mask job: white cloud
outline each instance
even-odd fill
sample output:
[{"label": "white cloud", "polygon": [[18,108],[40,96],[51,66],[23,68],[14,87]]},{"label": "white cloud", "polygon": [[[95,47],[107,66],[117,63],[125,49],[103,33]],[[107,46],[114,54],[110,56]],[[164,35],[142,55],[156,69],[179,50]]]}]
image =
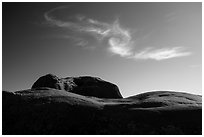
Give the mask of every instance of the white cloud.
[{"label": "white cloud", "polygon": [[[63,28],[82,33],[88,34],[93,36],[99,40],[104,40],[102,39],[106,38],[108,42],[108,50],[113,53],[121,56],[122,57],[130,58],[135,59],[140,59],[147,60],[145,59],[163,60],[178,57],[187,56],[191,54],[190,52],[184,52],[184,49],[181,47],[165,48],[159,49],[155,49],[147,48],[140,52],[135,51],[133,50],[136,45],[129,30],[125,28],[122,28],[118,20],[115,21],[111,24],[103,22],[90,18],[87,17],[83,15],[79,14],[73,17],[76,20],[67,20],[65,21],[59,17],[53,15],[56,11],[65,9],[65,7],[58,7],[60,8],[56,8],[49,11],[44,14],[46,20],[52,25]],[[87,46],[88,42],[81,41],[77,43],[83,47]]]},{"label": "white cloud", "polygon": [[187,56],[191,54],[190,52],[183,52],[184,49],[181,47],[175,47],[171,48],[164,48],[160,49],[152,50],[150,48],[138,53],[137,53],[133,56],[132,57],[132,58],[139,59],[147,59],[162,60],[178,57]]},{"label": "white cloud", "polygon": [[132,53],[131,54],[131,49],[129,49],[125,44],[127,43],[121,43],[120,44],[119,39],[115,38],[110,38],[109,41],[110,46],[109,49],[110,51],[116,54],[118,54],[123,57],[126,57],[131,55]]}]

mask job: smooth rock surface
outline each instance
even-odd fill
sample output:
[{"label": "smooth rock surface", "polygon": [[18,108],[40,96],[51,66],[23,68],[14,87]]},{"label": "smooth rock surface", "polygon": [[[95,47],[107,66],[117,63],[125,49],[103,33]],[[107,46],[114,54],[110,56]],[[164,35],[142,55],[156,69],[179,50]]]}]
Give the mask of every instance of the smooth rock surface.
[{"label": "smooth rock surface", "polygon": [[179,134],[183,135],[186,134],[202,134],[202,97],[198,95],[176,92],[161,91],[153,92],[148,92],[127,98],[113,99],[90,97],[68,92],[64,90],[59,90],[51,88],[46,88],[42,89],[35,89],[19,91],[12,93],[3,91],[2,97],[3,101],[2,112],[2,131],[3,135],[9,135],[13,134],[22,135],[20,134],[35,135],[63,135],[74,134],[81,135],[94,134],[98,135],[102,134],[111,135],[123,135],[138,134],[147,135],[164,134],[162,135]]}]

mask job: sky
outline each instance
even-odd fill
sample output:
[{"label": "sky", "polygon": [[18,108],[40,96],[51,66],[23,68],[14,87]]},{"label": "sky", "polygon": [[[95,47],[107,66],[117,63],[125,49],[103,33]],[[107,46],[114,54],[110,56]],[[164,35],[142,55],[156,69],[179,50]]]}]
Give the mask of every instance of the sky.
[{"label": "sky", "polygon": [[197,94],[202,94],[202,6],[201,2],[193,3],[168,3],[141,3],[137,2],[131,3],[79,3],[61,3],[41,3],[3,3],[2,5],[2,86],[3,90],[14,91],[32,88],[30,87],[39,77],[49,73],[55,74],[59,77],[77,76],[90,76],[97,77],[115,84],[119,87],[121,94],[126,97],[149,91],[179,91]]}]

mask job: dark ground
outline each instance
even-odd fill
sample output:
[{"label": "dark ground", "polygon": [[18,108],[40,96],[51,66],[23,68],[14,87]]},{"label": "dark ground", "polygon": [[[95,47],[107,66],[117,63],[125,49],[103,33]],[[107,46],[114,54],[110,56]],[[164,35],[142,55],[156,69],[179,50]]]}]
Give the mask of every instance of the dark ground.
[{"label": "dark ground", "polygon": [[43,88],[41,89],[20,91],[13,93],[3,91],[2,122],[2,131],[3,135],[70,135],[68,134],[77,135],[86,135],[90,134],[99,135],[103,134],[110,135],[130,135],[134,134],[149,135],[168,135],[175,134],[202,135],[202,98],[201,96],[178,92],[170,92],[166,91],[160,92],[149,92],[131,97],[118,99],[109,99],[84,96],[62,90],[58,90],[49,88]]}]

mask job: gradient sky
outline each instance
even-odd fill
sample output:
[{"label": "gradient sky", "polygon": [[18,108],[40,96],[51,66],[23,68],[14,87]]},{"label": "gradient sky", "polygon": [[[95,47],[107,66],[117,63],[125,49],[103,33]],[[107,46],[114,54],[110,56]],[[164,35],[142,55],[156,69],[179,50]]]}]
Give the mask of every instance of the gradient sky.
[{"label": "gradient sky", "polygon": [[148,91],[157,90],[165,90],[184,91],[189,93],[202,94],[202,84],[202,3],[3,3],[3,15],[2,19],[3,26],[2,63],[2,82],[3,90],[15,91],[30,88],[35,81],[41,76],[50,73],[52,73],[60,77],[77,76],[95,76],[116,84],[119,88],[122,95],[125,97]]}]

